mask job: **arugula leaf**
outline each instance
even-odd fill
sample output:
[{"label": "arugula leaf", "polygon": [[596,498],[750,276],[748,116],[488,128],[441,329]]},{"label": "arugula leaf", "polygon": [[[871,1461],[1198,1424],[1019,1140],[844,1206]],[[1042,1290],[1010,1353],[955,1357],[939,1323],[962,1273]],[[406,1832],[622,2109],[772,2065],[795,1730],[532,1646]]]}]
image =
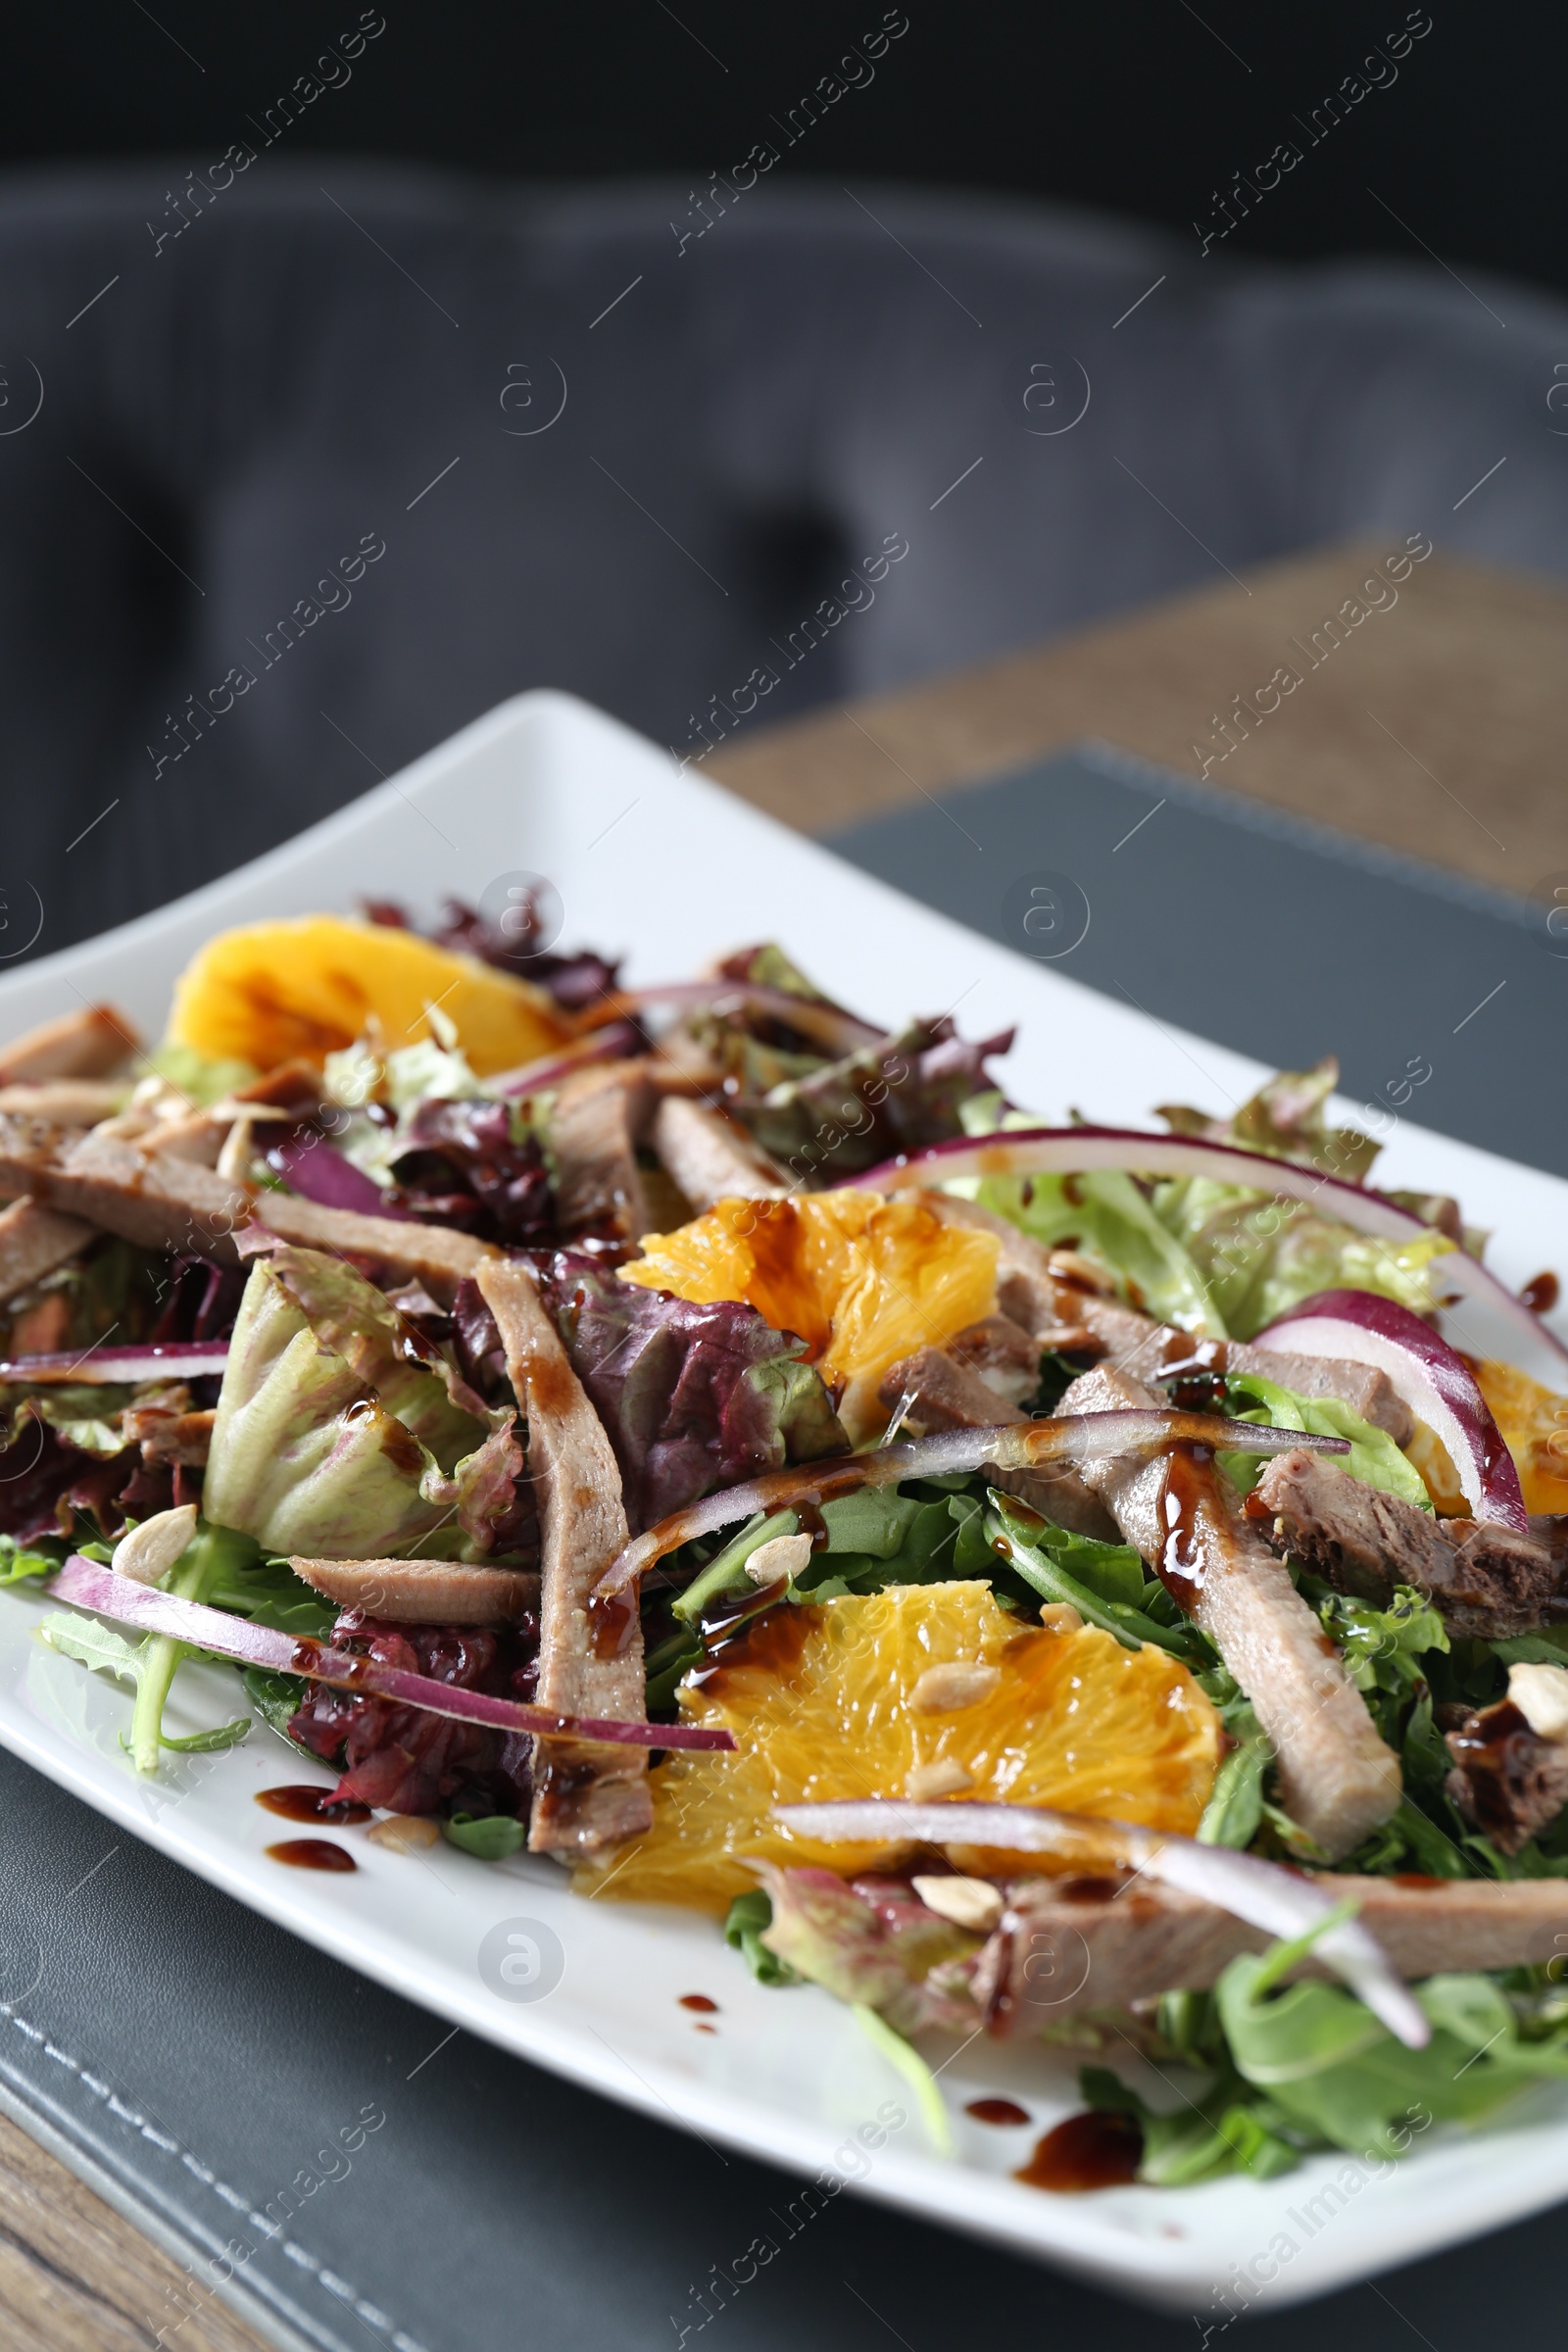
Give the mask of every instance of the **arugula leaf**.
[{"label": "arugula leaf", "polygon": [[[162,1748],[182,1752],[216,1752],[237,1744],[246,1738],[252,1726],[252,1718],[248,1716],[233,1719],[225,1725],[180,1737],[161,1736]],[[128,1746],[128,1742],[122,1734],[122,1744]]]},{"label": "arugula leaf", "polygon": [[[230,1724],[221,1739],[201,1733],[184,1740],[164,1739],[161,1716],[180,1660],[200,1652],[171,1636],[149,1635],[131,1643],[112,1628],[85,1616],[61,1612],[45,1620],[41,1633],[50,1645],[94,1669],[110,1672],[134,1686],[135,1697],[128,1744],[139,1772],[154,1773],[163,1746],[226,1745],[240,1736]],[[179,1597],[203,1600],[245,1561],[255,1557],[255,1547],[248,1537],[201,1521],[195,1537],[165,1579],[166,1590]]]},{"label": "arugula leaf", "polygon": [[241,1678],[247,1694],[256,1710],[270,1727],[303,1753],[311,1752],[289,1737],[288,1726],[303,1701],[309,1686],[303,1679],[266,1668],[251,1666],[244,1669]]},{"label": "arugula leaf", "polygon": [[247,1543],[244,1554],[237,1544],[223,1555],[217,1578],[204,1594],[209,1603],[260,1625],[298,1636],[320,1638],[329,1633],[339,1613],[338,1605],[324,1598],[295,1574],[286,1559],[262,1556],[254,1543]]},{"label": "arugula leaf", "polygon": [[674,1708],[676,1690],[688,1672],[706,1654],[702,1636],[693,1628],[681,1625],[666,1640],[649,1650],[646,1660],[646,1709],[651,1718],[657,1719]]},{"label": "arugula leaf", "polygon": [[1011,1567],[1048,1603],[1064,1602],[1076,1607],[1085,1620],[1112,1634],[1129,1648],[1152,1642],[1187,1662],[1209,1662],[1213,1653],[1200,1633],[1185,1622],[1163,1625],[1144,1608],[1102,1599],[1086,1579],[1061,1564],[1065,1555],[1097,1575],[1121,1573],[1102,1558],[1090,1559],[1084,1550],[1068,1551],[1074,1544],[1098,1555],[1115,1555],[1125,1548],[1072,1537],[1020,1507],[1012,1497],[995,1488],[989,1492],[993,1509],[985,1521],[987,1536],[1004,1546]]},{"label": "arugula leaf", "polygon": [[1240,2075],[1259,2088],[1297,2125],[1351,2152],[1394,2158],[1408,2149],[1412,2132],[1440,2121],[1472,2122],[1487,2114],[1534,2078],[1568,2077],[1568,2021],[1554,2026],[1538,2041],[1521,2036],[1518,2014],[1496,1983],[1480,1974],[1434,1977],[1414,1990],[1434,2028],[1426,2049],[1408,2050],[1346,1987],[1309,1980],[1274,1989],[1314,1944],[1322,1926],[1303,1936],[1274,1945],[1266,1955],[1243,1954],[1229,1964],[1216,1988],[1215,2005],[1231,2058]]},{"label": "arugula leaf", "polygon": [[1140,2125],[1144,2145],[1138,2178],[1151,2185],[1186,2186],[1238,2170],[1264,2180],[1295,2168],[1300,2161],[1298,2148],[1280,2134],[1287,2120],[1278,2109],[1252,2091],[1228,2064],[1219,2066],[1200,2101],[1186,2101],[1173,2112],[1156,2113],[1108,2069],[1085,2066],[1080,2075],[1080,2089],[1086,2105],[1101,2112],[1128,2115]]},{"label": "arugula leaf", "polygon": [[1272,1746],[1258,1728],[1255,1739],[1238,1746],[1222,1761],[1196,1835],[1200,1842],[1243,1850],[1250,1845],[1263,1820],[1263,1780],[1267,1765],[1272,1759]]},{"label": "arugula leaf", "polygon": [[0,1535],[0,1588],[28,1579],[52,1575],[62,1564],[70,1548],[64,1542],[56,1543],[51,1539],[36,1540],[24,1545],[11,1535]]},{"label": "arugula leaf", "polygon": [[956,2153],[951,2120],[933,2070],[911,2042],[894,2029],[876,2009],[866,2002],[852,2002],[852,2012],[864,2034],[909,2085],[932,2148],[940,2157],[951,2158]]},{"label": "arugula leaf", "polygon": [[1207,2080],[1173,2115],[1156,2115],[1108,2069],[1085,2068],[1080,2084],[1088,2106],[1136,2118],[1145,2135],[1140,2180],[1166,2185],[1186,2184],[1239,2170],[1264,2179],[1292,2168],[1307,2149],[1336,2146],[1372,2160],[1397,2158],[1435,2122],[1476,2122],[1534,2080],[1568,2078],[1568,2001],[1531,1989],[1511,1993],[1484,1974],[1435,1976],[1412,1989],[1435,2031],[1425,2050],[1408,2050],[1344,1985],[1312,1979],[1281,1986],[1330,1923],[1326,1920],[1301,1936],[1233,1960],[1212,1994],[1168,1994],[1158,2006],[1159,2032],[1177,2058],[1200,2069]]},{"label": "arugula leaf", "polygon": [[797,1970],[770,1949],[760,1938],[772,1920],[772,1901],[765,1890],[759,1887],[736,1896],[728,1909],[723,1932],[726,1944],[741,1952],[754,1977],[762,1984],[776,1988],[805,1982]]},{"label": "arugula leaf", "polygon": [[[96,1671],[107,1672],[134,1686],[139,1697],[145,1685],[156,1675],[160,1662],[155,1652],[162,1638],[144,1636],[131,1642],[110,1626],[71,1612],[57,1612],[45,1620],[39,1631],[49,1646]],[[214,1752],[235,1745],[247,1736],[252,1724],[248,1715],[213,1729],[177,1737],[158,1733],[160,1747],[181,1752]],[[131,1750],[134,1742],[122,1733],[122,1745]]]},{"label": "arugula leaf", "polygon": [[459,1811],[442,1825],[443,1834],[450,1842],[482,1860],[499,1861],[519,1850],[526,1841],[527,1826],[511,1815],[499,1814],[477,1817]]},{"label": "arugula leaf", "polygon": [[39,1630],[41,1639],[50,1646],[95,1670],[107,1672],[139,1688],[149,1638],[145,1636],[133,1642],[100,1621],[69,1612],[59,1612],[44,1620]]}]

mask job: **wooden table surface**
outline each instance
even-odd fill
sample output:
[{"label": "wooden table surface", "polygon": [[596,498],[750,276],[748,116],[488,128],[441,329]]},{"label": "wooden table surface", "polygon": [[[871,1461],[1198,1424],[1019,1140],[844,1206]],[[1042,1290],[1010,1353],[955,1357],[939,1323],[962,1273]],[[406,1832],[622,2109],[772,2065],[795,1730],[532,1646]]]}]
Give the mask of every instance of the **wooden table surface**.
[{"label": "wooden table surface", "polygon": [[1433,553],[1390,578],[1401,540],[1339,545],[1253,573],[956,675],[769,729],[742,727],[705,756],[702,767],[785,823],[817,833],[897,808],[915,797],[994,776],[1084,736],[1099,736],[1191,776],[1520,894],[1568,865],[1568,591]]},{"label": "wooden table surface", "polygon": [[[705,768],[763,810],[802,830],[820,832],[998,774],[1084,736],[1100,736],[1190,775],[1526,896],[1543,877],[1568,870],[1568,592],[1431,553],[1398,576],[1399,537],[1321,551],[960,674],[774,728],[741,729],[708,755]],[[259,2352],[260,2340],[185,2272],[16,2128],[0,2117],[0,2309],[7,2314],[4,2342],[58,2352],[150,2352],[160,2339],[183,2352]]]}]

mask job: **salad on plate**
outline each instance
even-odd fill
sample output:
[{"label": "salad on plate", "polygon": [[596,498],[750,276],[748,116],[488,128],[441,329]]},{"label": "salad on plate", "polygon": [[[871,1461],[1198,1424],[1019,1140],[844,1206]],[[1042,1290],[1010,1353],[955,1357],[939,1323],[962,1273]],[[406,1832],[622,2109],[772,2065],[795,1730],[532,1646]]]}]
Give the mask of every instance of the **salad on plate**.
[{"label": "salad on plate", "polygon": [[[1011,1035],[965,1041],[947,1017],[885,1031],[831,999],[772,944],[739,951],[703,978],[629,989],[603,955],[548,953],[530,907],[504,934],[456,904],[428,934],[384,904],[226,931],[197,953],[151,1051],[113,1006],[84,1007],[0,1050],[0,1582],[55,1652],[123,1685],[125,1770],[156,1775],[166,1751],[277,1738],[336,1779],[268,1793],[328,1835],[269,1847],[279,1862],[351,1871],[357,1836],[405,1852],[444,1838],[484,1861],[553,1856],[584,1897],[697,1909],[781,2000],[806,1981],[846,2001],[944,2127],[929,2053],[978,2034],[1079,2055],[1085,2110],[1048,2135],[1021,2177],[1055,2189],[1282,2173],[1320,2147],[1397,2155],[1431,2127],[1478,2122],[1568,2061],[1568,1398],[1510,1358],[1551,1359],[1552,1276],[1510,1294],[1452,1198],[1378,1191],[1373,1139],[1333,1122],[1334,1062],[1274,1078],[1229,1118],[1173,1103],[1150,1132],[1040,1120],[992,1072]],[[236,1668],[231,1718],[175,1736],[166,1704],[188,1658]]]}]

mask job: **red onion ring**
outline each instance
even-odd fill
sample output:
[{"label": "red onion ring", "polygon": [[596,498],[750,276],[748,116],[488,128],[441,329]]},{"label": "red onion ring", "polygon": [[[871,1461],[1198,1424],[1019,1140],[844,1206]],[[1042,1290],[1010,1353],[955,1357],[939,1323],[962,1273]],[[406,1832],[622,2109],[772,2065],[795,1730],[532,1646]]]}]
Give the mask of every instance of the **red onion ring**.
[{"label": "red onion ring", "polygon": [[667,983],[612,993],[596,1010],[608,1018],[638,1013],[646,1007],[663,1005],[682,1010],[731,1003],[777,1018],[836,1055],[847,1054],[867,1046],[885,1043],[886,1032],[836,1005],[745,981],[719,978],[693,982]]},{"label": "red onion ring", "polygon": [[641,1041],[638,1029],[630,1020],[612,1019],[605,1027],[596,1030],[579,1043],[482,1081],[485,1093],[507,1099],[523,1096],[551,1086],[582,1067],[624,1057],[640,1049]]},{"label": "red onion ring", "polygon": [[1466,1362],[1420,1316],[1380,1295],[1348,1288],[1321,1293],[1294,1307],[1254,1337],[1253,1347],[1366,1363],[1383,1372],[1413,1412],[1434,1429],[1449,1452],[1473,1517],[1528,1533],[1528,1522],[1517,1467]]},{"label": "red onion ring", "polygon": [[[1335,1900],[1309,1879],[1257,1857],[1133,1825],[1032,1806],[953,1801],[918,1804],[884,1797],[773,1806],[772,1817],[788,1830],[814,1840],[851,1843],[913,1840],[945,1847],[957,1843],[1019,1852],[1103,1855],[1107,1838],[1123,1849],[1142,1874],[1208,1901],[1275,1937],[1293,1938],[1310,1931],[1336,1909]],[[1406,2047],[1423,2048],[1431,2038],[1431,2026],[1372,1935],[1356,1921],[1347,1919],[1321,1936],[1314,1950],[1339,1973],[1362,2001]]]},{"label": "red onion ring", "polygon": [[294,1193],[322,1206],[411,1222],[407,1210],[387,1204],[381,1189],[333,1146],[319,1139],[307,1142],[297,1135],[272,1148],[270,1156]]},{"label": "red onion ring", "polygon": [[573,1716],[463,1689],[334,1649],[322,1642],[294,1638],[211,1607],[144,1586],[74,1554],[43,1590],[52,1597],[235,1661],[302,1677],[443,1716],[508,1731],[651,1748],[733,1749],[733,1737],[725,1730]]},{"label": "red onion ring", "polygon": [[161,1377],[185,1379],[224,1373],[230,1344],[226,1340],[214,1343],[188,1344],[143,1344],[38,1354],[0,1361],[0,1383],[74,1384],[139,1383]]},{"label": "red onion ring", "polygon": [[827,1457],[769,1474],[710,1495],[671,1515],[628,1544],[595,1589],[594,1599],[608,1599],[634,1584],[649,1567],[687,1541],[762,1512],[769,1515],[797,1503],[829,1500],[861,1489],[976,1470],[987,1464],[1006,1468],[1155,1450],[1184,1441],[1222,1449],[1276,1453],[1298,1447],[1329,1453],[1348,1452],[1348,1442],[1164,1409],[1132,1409],[1084,1414],[952,1431],[850,1456]]},{"label": "red onion ring", "polygon": [[[1063,1129],[1041,1127],[947,1141],[900,1156],[847,1181],[856,1189],[893,1192],[912,1182],[936,1187],[953,1179],[1114,1169],[1161,1177],[1206,1177],[1310,1204],[1360,1233],[1392,1241],[1410,1241],[1431,1231],[1418,1218],[1380,1193],[1308,1167],[1195,1138],[1089,1126]],[[1496,1310],[1516,1331],[1544,1342],[1568,1362],[1568,1347],[1504,1284],[1465,1250],[1455,1248],[1443,1256],[1444,1272],[1456,1288]]]}]

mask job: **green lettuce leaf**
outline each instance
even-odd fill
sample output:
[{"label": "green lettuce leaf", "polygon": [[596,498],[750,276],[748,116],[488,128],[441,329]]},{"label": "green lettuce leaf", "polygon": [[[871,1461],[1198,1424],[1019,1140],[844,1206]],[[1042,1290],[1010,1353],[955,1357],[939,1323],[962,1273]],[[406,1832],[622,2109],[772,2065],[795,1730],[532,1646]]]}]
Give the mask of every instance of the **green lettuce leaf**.
[{"label": "green lettuce leaf", "polygon": [[[1200,1336],[1221,1338],[1229,1336],[1219,1297],[1177,1234],[1159,1218],[1133,1177],[1123,1171],[1107,1170],[1066,1175],[1036,1174],[1026,1178],[1002,1177],[957,1181],[950,1188],[1009,1220],[1047,1248],[1072,1244],[1105,1270],[1127,1301],[1161,1320]],[[959,1108],[966,1133],[977,1135],[1038,1124],[1030,1114],[1004,1109],[1000,1094],[974,1096]]]},{"label": "green lettuce leaf", "polygon": [[456,1520],[462,1557],[486,1557],[495,1522],[509,1509],[521,1456],[511,1411],[489,1413],[439,1356],[431,1368],[409,1354],[405,1326],[380,1293],[344,1262],[308,1250],[281,1250],[254,1264],[236,1322],[213,1432],[203,1504],[210,1517],[252,1536],[270,1553],[368,1558],[408,1550]]},{"label": "green lettuce leaf", "polygon": [[[1257,1405],[1234,1416],[1245,1422],[1349,1440],[1350,1452],[1339,1458],[1340,1466],[1364,1483],[1430,1512],[1434,1509],[1423,1479],[1387,1433],[1364,1420],[1340,1398],[1305,1396],[1251,1372],[1228,1376],[1228,1395],[1255,1396]],[[1241,1493],[1250,1492],[1265,1467],[1265,1457],[1228,1452],[1218,1456],[1227,1475]]]},{"label": "green lettuce leaf", "polygon": [[1162,1228],[1181,1246],[1211,1307],[1230,1336],[1249,1339],[1295,1304],[1325,1289],[1355,1288],[1390,1297],[1419,1314],[1433,1313],[1445,1291],[1441,1261],[1456,1245],[1437,1229],[1399,1242],[1359,1234],[1303,1203],[1202,1177],[1164,1180],[1154,1186],[1151,1209]]}]

